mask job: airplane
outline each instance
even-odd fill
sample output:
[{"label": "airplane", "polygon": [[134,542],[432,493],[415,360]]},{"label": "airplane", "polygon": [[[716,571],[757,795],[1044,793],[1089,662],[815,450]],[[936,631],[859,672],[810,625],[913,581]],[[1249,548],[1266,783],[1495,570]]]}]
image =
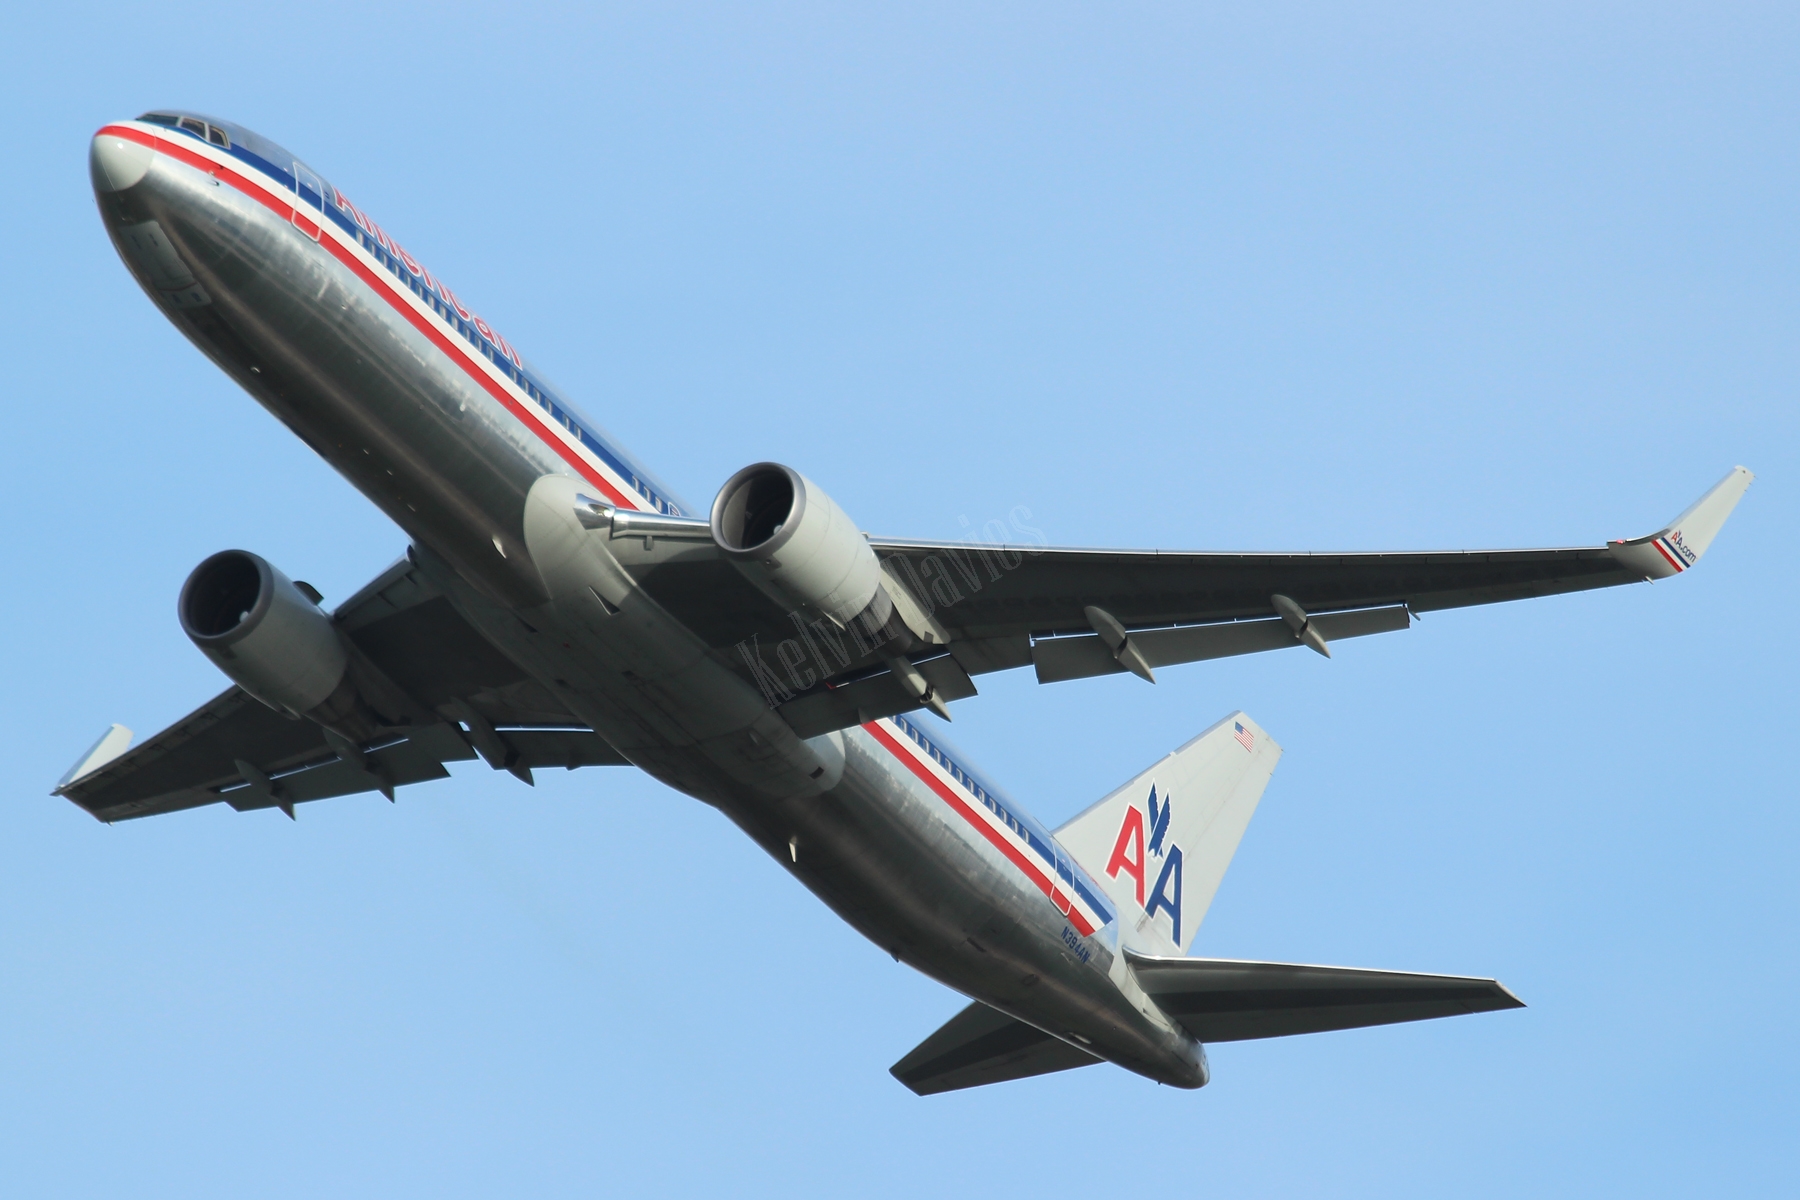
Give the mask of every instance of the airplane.
[{"label": "airplane", "polygon": [[225,691],[134,749],[130,729],[113,725],[54,789],[105,823],[218,804],[295,816],[302,803],[357,793],[394,794],[476,759],[529,783],[541,769],[631,765],[721,811],[801,883],[882,950],[967,997],[970,1004],[890,1068],[921,1096],[1107,1062],[1186,1090],[1208,1083],[1206,1045],[1520,1007],[1495,979],[1192,957],[1188,950],[1283,750],[1249,715],[1233,712],[1053,831],[950,745],[938,727],[985,673],[1030,668],[1042,684],[1128,673],[1148,682],[1175,665],[1302,645],[1329,658],[1333,642],[1407,628],[1416,613],[1668,578],[1698,563],[1753,477],[1740,466],[1656,534],[1586,548],[1443,553],[1191,553],[1051,548],[1022,508],[977,540],[939,542],[869,537],[816,482],[782,463],[753,463],[726,480],[707,511],[691,508],[554,388],[501,334],[340,190],[284,148],[238,125],[189,111],[157,110],[101,127],[89,146],[95,200],[119,256],[154,304],[203,353],[389,516],[409,539],[402,557],[337,607],[260,556],[232,548],[205,558],[185,581],[176,606],[183,631],[232,683]]}]

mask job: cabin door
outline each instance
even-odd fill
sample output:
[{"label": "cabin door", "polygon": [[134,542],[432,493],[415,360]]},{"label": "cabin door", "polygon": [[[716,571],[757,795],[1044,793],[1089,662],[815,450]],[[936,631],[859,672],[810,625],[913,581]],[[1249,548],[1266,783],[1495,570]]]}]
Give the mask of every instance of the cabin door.
[{"label": "cabin door", "polygon": [[296,194],[292,219],[295,226],[314,240],[319,240],[324,220],[324,186],[317,174],[298,162],[294,162],[293,167]]}]

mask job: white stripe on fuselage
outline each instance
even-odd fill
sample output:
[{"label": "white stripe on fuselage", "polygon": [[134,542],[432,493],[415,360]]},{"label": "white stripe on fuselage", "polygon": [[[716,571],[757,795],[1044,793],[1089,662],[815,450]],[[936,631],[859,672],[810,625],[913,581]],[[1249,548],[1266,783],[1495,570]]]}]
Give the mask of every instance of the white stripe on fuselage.
[{"label": "white stripe on fuselage", "polygon": [[[539,411],[542,429],[578,455],[582,461],[595,469],[613,486],[627,505],[635,509],[646,509],[652,506],[638,491],[636,485],[580,442],[578,435],[555,420],[535,398],[483,354],[471,347],[460,329],[410,287],[401,285],[385,262],[355,238],[347,236],[327,217],[322,223],[323,234],[351,251],[380,278],[389,295],[419,314],[445,328],[456,340],[469,348],[467,356],[477,370],[503,389],[519,404]],[[470,322],[480,319],[472,310],[466,310]],[[335,194],[336,188],[326,184],[327,189]],[[399,249],[389,234],[389,243]],[[423,276],[416,277],[424,287]],[[400,270],[408,270],[403,262]]]},{"label": "white stripe on fuselage", "polygon": [[[538,436],[554,438],[617,492],[615,499],[636,510],[653,507],[632,481],[580,442],[578,435],[553,419],[540,403],[468,341],[459,328],[393,275],[387,264],[355,238],[343,233],[327,213],[317,222],[322,235],[360,262],[378,282],[372,286],[390,306],[403,307],[447,333],[462,353],[451,355],[466,372],[479,372],[481,380],[499,387],[518,405],[537,414]],[[281,183],[218,147],[156,124],[116,121],[223,167],[260,187],[282,203],[296,208],[312,225],[315,211]],[[338,211],[354,223],[354,218],[339,207]],[[296,236],[311,236],[296,228]],[[470,311],[468,319],[472,322],[478,315]]]},{"label": "white stripe on fuselage", "polygon": [[[1079,914],[1078,929],[1083,922],[1088,928],[1079,930],[1084,936],[1103,928],[1112,918],[1085,901],[1078,891],[1060,878],[1054,862],[1048,862],[1023,830],[1007,820],[1000,810],[1016,806],[1002,805],[996,797],[978,795],[970,781],[962,780],[915,738],[906,724],[893,718],[883,718],[875,724],[898,744],[898,750],[963,800],[965,807],[993,838],[999,838],[1030,866],[1026,876],[1042,890],[1047,888],[1068,899],[1071,905],[1070,915]],[[1053,835],[1046,832],[1042,836],[1051,843],[1054,854]],[[1071,871],[1082,869],[1070,858]],[[1017,868],[1021,865],[1015,859],[1011,865]]]}]

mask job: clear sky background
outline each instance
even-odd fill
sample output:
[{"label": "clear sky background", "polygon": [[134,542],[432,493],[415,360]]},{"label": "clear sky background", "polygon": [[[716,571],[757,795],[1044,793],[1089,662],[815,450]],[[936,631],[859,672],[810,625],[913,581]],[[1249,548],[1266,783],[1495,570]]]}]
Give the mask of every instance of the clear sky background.
[{"label": "clear sky background", "polygon": [[[9,10],[0,61],[9,143],[0,196],[0,306],[11,374],[0,478],[7,585],[0,597],[0,1192],[17,1197],[444,1197],[642,1195],[1716,1196],[1790,1193],[1800,1144],[1794,697],[1800,16],[1791,5],[1272,6],[1175,5],[639,6],[67,3]],[[1530,1004],[1524,1011],[1215,1048],[1210,1087],[1178,1093],[1108,1066],[921,1100],[885,1072],[961,1002],[861,940],[716,813],[625,769],[543,773],[535,790],[472,763],[441,784],[308,806],[297,821],[219,808],[106,828],[47,790],[111,720],[149,736],[223,686],[175,624],[177,587],[203,555],[241,545],[341,600],[403,550],[400,532],[186,344],[134,285],[102,232],[87,183],[87,139],[102,122],[171,104],[217,113],[288,145],[366,209],[694,504],[750,460],[793,463],[875,532],[944,539],[1023,504],[1055,544],[1232,549],[1407,549],[1586,544],[1653,531],[1740,461],[1760,476],[1698,572],[1664,584],[1430,616],[1410,631],[1344,644],[1330,663],[1301,650],[1045,688],[1017,672],[956,707],[955,741],[1052,824],[1240,705],[1289,748],[1195,947],[1202,954],[1495,975]]]}]

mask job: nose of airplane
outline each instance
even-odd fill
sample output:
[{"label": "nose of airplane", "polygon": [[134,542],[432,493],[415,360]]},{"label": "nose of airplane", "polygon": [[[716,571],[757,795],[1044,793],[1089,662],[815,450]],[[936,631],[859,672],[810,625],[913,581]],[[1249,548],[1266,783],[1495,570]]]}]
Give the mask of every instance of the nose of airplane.
[{"label": "nose of airplane", "polygon": [[122,191],[135,185],[147,174],[155,153],[148,147],[121,137],[104,133],[95,136],[90,147],[90,174],[96,192],[105,193]]}]

